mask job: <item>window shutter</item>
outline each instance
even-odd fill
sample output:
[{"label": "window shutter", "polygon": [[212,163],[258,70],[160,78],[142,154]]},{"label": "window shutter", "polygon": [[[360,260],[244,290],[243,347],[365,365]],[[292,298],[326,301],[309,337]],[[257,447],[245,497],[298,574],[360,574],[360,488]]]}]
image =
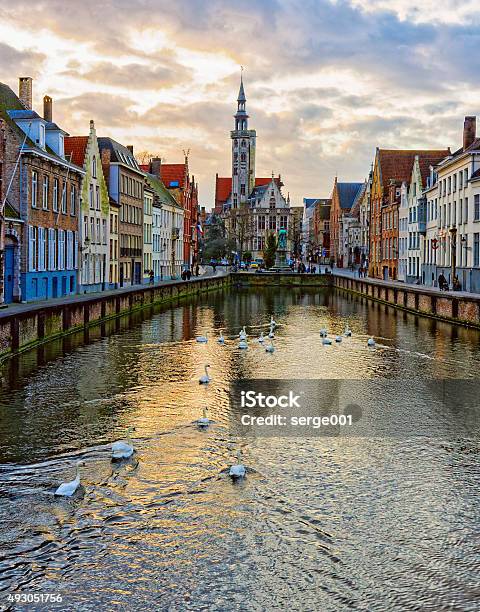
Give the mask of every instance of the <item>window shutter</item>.
[{"label": "window shutter", "polygon": [[78,233],[76,230],[74,233],[74,248],[73,252],[74,262],[74,266],[73,264],[74,269],[78,269]]},{"label": "window shutter", "polygon": [[34,227],[30,225],[28,229],[29,229],[29,246],[28,251],[29,271],[33,271],[35,270],[34,263]]}]

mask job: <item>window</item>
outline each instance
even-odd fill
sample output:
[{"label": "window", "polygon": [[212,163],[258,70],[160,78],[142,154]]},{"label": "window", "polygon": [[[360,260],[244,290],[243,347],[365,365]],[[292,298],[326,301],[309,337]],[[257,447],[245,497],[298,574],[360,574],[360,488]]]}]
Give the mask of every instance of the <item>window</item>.
[{"label": "window", "polygon": [[48,210],[48,201],[49,181],[49,177],[45,174],[43,178],[42,193],[42,207],[44,210]]},{"label": "window", "polygon": [[38,271],[45,271],[46,267],[46,241],[45,239],[46,229],[42,227],[38,227]]},{"label": "window", "polygon": [[260,215],[258,218],[258,227],[259,231],[267,229],[266,228],[266,219],[264,215]]},{"label": "window", "polygon": [[97,218],[96,221],[96,239],[97,243],[101,244],[100,222],[100,219]]},{"label": "window", "polygon": [[233,171],[233,175],[236,176],[238,175],[238,168],[236,167],[234,167]]},{"label": "window", "polygon": [[246,153],[242,152],[241,155],[241,162],[245,162],[246,160]]},{"label": "window", "polygon": [[473,266],[475,267],[479,267],[480,265],[480,233],[474,233],[473,240]]},{"label": "window", "polygon": [[28,259],[29,271],[35,271],[36,269],[37,232],[37,228],[34,226],[29,226],[29,242]]},{"label": "window", "polygon": [[468,216],[469,212],[468,207],[468,197],[465,197],[464,200],[464,222],[467,223],[468,223]]},{"label": "window", "polygon": [[97,163],[96,156],[93,156],[92,163],[92,176],[93,178],[97,178]]},{"label": "window", "polygon": [[56,260],[55,262],[56,256],[56,232],[54,228],[48,228],[48,270],[55,270],[56,266]]},{"label": "window", "polygon": [[93,189],[93,184],[90,184],[89,187],[89,208],[92,209],[94,208],[94,204]]},{"label": "window", "polygon": [[59,182],[58,178],[54,178],[53,191],[53,201],[52,205],[53,209],[54,212],[58,212],[59,196]]},{"label": "window", "polygon": [[32,190],[31,199],[31,206],[36,209],[38,202],[38,175],[37,171],[32,171],[31,180],[31,192]]},{"label": "window", "polygon": [[457,188],[457,176],[455,173],[453,176],[453,191],[456,192]]},{"label": "window", "polygon": [[70,191],[70,214],[75,217],[76,211],[76,186],[72,184]]},{"label": "window", "polygon": [[287,229],[287,223],[288,223],[286,215],[282,215],[281,217],[280,215],[280,229]]},{"label": "window", "polygon": [[459,182],[459,189],[462,189],[463,187],[463,173],[464,172],[460,171],[458,176]]},{"label": "window", "polygon": [[476,194],[474,197],[474,221],[480,221],[480,194]]},{"label": "window", "polygon": [[240,193],[241,195],[245,195],[245,184],[242,183],[240,187]]},{"label": "window", "polygon": [[63,214],[67,214],[67,185],[65,181],[63,184],[62,193],[61,206],[62,212]]},{"label": "window", "polygon": [[65,270],[65,230],[61,229],[58,229],[58,270]]},{"label": "window", "polygon": [[276,217],[274,216],[270,216],[269,219],[269,230],[276,230]]},{"label": "window", "polygon": [[100,210],[100,191],[99,186],[96,186],[96,210]]},{"label": "window", "polygon": [[84,216],[83,231],[84,235],[84,239],[88,237],[89,237],[88,229],[89,231],[88,224],[88,216]]},{"label": "window", "polygon": [[45,126],[44,124],[40,124],[40,136],[39,143],[40,147],[45,148]]},{"label": "window", "polygon": [[465,187],[467,186],[468,178],[468,168],[464,170],[464,177],[463,182]]},{"label": "window", "polygon": [[67,237],[66,246],[66,269],[69,269],[67,270],[73,269],[73,232],[67,229],[66,234],[66,239]]},{"label": "window", "polygon": [[95,229],[95,222],[94,218],[90,218],[90,239],[91,243],[95,243],[96,242]]}]

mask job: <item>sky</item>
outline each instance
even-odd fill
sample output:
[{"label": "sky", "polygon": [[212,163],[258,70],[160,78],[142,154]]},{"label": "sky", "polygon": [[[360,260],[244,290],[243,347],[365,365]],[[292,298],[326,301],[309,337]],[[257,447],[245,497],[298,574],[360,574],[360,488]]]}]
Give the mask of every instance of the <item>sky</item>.
[{"label": "sky", "polygon": [[293,205],[302,205],[302,197],[329,197],[335,176],[341,181],[361,181],[367,176],[377,148],[457,148],[461,142],[464,115],[476,115],[480,98],[480,3],[476,0],[154,0],[17,0],[13,2],[0,1],[0,80],[18,91],[18,76],[33,76],[34,108],[41,113],[43,94],[54,98],[54,120],[72,135],[88,135],[89,119],[94,119],[98,136],[110,136],[139,152],[147,151],[171,163],[183,162],[183,151],[189,150],[189,167],[199,185],[200,204],[213,207],[215,175],[229,176],[231,159],[230,138],[239,84],[240,68],[243,64],[249,126],[257,130],[257,177],[280,173]]}]

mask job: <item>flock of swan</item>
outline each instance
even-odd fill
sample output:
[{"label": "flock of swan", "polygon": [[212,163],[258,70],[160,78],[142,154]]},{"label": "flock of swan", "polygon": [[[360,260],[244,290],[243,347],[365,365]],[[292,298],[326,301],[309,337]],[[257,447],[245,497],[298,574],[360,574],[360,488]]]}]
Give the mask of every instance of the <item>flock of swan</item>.
[{"label": "flock of swan", "polygon": [[[126,431],[126,441],[117,441],[111,444],[112,462],[130,458],[135,451],[131,438],[131,432],[136,430],[132,427]],[[76,475],[74,480],[61,484],[55,491],[55,496],[70,497],[76,492],[80,485],[80,467],[86,464],[79,460],[76,465]],[[273,353],[275,349],[273,342],[277,325],[272,315],[270,321],[269,332],[266,337],[262,331],[257,339],[258,343],[264,346],[267,353]],[[245,477],[247,470],[241,462],[241,452],[238,450],[236,463],[229,468],[229,476],[233,479],[240,479]],[[238,349],[248,349],[248,335],[246,331],[246,326],[243,326],[238,335],[239,340]],[[213,422],[208,416],[207,408],[204,408],[202,417],[195,422],[199,428],[206,429]],[[209,384],[212,379],[209,373],[210,364],[204,366],[205,373],[199,379],[199,384]],[[322,327],[320,334],[323,345],[330,345],[334,342],[328,335],[328,330]],[[336,335],[334,339],[336,343],[342,342],[343,337],[352,337],[352,332],[347,324],[343,335]],[[197,343],[208,343],[208,332],[195,338]],[[225,339],[221,331],[217,340],[218,344],[225,345]],[[368,347],[375,347],[376,343],[373,337],[370,337],[367,342]]]}]

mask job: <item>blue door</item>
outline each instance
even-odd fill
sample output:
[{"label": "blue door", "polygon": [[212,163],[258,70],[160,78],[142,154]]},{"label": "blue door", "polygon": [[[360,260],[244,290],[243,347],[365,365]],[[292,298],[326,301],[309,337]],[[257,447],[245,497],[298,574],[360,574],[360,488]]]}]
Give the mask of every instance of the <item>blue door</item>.
[{"label": "blue door", "polygon": [[4,297],[5,303],[13,303],[13,289],[14,267],[14,245],[6,245],[5,250],[5,260],[4,293]]}]

